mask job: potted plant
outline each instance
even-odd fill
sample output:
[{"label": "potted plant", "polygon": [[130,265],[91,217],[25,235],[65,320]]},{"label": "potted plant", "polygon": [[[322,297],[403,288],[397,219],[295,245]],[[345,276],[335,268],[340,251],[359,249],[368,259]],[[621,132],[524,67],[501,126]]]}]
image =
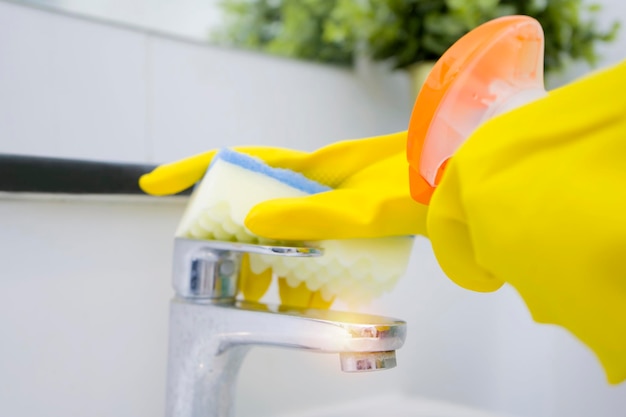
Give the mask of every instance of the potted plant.
[{"label": "potted plant", "polygon": [[339,40],[337,35],[329,36],[327,28],[332,17],[337,11],[337,2],[328,0],[220,0],[219,5],[223,12],[224,24],[211,33],[212,41],[224,45],[266,52],[288,57],[347,66],[352,65],[354,57],[354,45],[351,39]]},{"label": "potted plant", "polygon": [[426,70],[421,71],[425,76],[432,64],[460,37],[483,22],[504,15],[521,14],[533,17],[541,23],[545,33],[545,73],[561,70],[571,61],[582,60],[594,65],[598,57],[596,50],[597,43],[613,40],[618,30],[618,22],[606,29],[599,28],[596,19],[600,6],[580,0],[340,0],[335,1],[309,0],[222,0],[227,26],[221,33],[221,40],[236,46],[261,50],[285,56],[352,66],[357,55],[362,54],[375,61],[385,61],[395,68],[418,73],[425,62]]}]

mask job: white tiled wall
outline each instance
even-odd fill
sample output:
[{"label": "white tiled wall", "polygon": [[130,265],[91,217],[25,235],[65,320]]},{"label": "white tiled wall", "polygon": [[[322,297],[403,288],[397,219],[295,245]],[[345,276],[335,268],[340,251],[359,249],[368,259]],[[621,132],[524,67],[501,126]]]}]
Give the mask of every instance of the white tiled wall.
[{"label": "white tiled wall", "polygon": [[183,202],[157,204],[117,201],[28,199],[0,196],[0,407],[1,416],[32,417],[92,416],[97,417],[150,417],[163,415],[168,310],[171,245],[171,234],[183,207]]},{"label": "white tiled wall", "polygon": [[[405,129],[411,105],[406,78],[366,65],[352,71],[179,42],[142,33],[0,2],[0,152],[139,162],[157,162],[171,160],[220,145],[261,144],[310,149],[332,141]],[[8,201],[0,197],[0,252],[4,267],[0,272],[0,415],[25,416],[146,416],[160,415],[163,400],[165,343],[171,235],[183,204]],[[426,240],[418,240],[409,270],[396,291],[373,305],[371,310],[409,320],[408,344],[398,354],[399,368],[381,374],[349,375],[338,373],[336,358],[267,349],[253,349],[242,370],[238,399],[239,415],[259,417],[392,391],[438,398],[529,417],[623,416],[626,408],[626,386],[607,387],[600,367],[588,350],[558,328],[533,324],[522,302],[509,287],[494,294],[474,294],[461,289],[442,276]],[[618,41],[605,49],[605,64],[626,57],[625,29]],[[607,16],[626,18],[626,7],[618,0],[605,0]],[[563,76],[561,83],[572,77],[575,71]]]},{"label": "white tiled wall", "polygon": [[[380,134],[405,129],[412,104],[407,80],[402,73],[392,73],[366,65],[354,71],[172,40],[128,29],[114,27],[0,1],[0,152],[50,156],[142,162],[161,162],[175,159],[218,146],[237,144],[262,144],[311,149],[336,140]],[[626,48],[626,37],[623,32],[617,42],[600,48],[603,55],[602,65],[617,62]],[[603,24],[626,14],[620,0],[604,0]],[[557,86],[588,70],[587,65],[577,65],[567,73],[550,78],[550,86]]]},{"label": "white tiled wall", "polygon": [[5,3],[0,3],[0,152],[127,161],[144,161],[146,152],[146,138],[145,131],[146,109],[145,51],[146,37],[139,33],[112,29],[108,27]]},{"label": "white tiled wall", "polygon": [[400,74],[389,75],[374,68],[354,71],[171,40],[127,29],[113,27],[0,1],[0,152],[52,156],[143,162],[167,161],[218,146],[241,144],[279,145],[305,149],[312,149],[336,140],[381,134],[405,129],[411,105],[406,78]]},{"label": "white tiled wall", "polygon": [[375,69],[354,71],[277,58],[270,58],[257,54],[188,44],[162,39],[150,38],[148,49],[150,68],[150,135],[155,159],[160,161],[192,154],[211,147],[236,144],[266,144],[311,150],[323,144],[341,139],[369,136],[406,129],[411,106],[406,79],[400,74],[389,77]]}]

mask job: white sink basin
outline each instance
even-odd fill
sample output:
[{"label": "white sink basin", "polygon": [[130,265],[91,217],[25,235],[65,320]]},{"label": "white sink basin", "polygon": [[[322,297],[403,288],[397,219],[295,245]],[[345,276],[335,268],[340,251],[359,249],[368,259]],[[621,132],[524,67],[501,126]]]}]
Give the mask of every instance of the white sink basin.
[{"label": "white sink basin", "polygon": [[514,417],[509,415],[491,413],[460,405],[419,398],[414,398],[397,394],[390,394],[364,400],[299,412],[279,415],[278,417],[394,417]]}]

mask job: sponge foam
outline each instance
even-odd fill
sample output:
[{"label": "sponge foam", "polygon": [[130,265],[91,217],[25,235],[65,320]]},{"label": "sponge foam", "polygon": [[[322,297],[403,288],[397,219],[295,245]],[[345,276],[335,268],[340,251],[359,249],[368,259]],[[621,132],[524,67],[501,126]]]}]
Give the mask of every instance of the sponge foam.
[{"label": "sponge foam", "polygon": [[245,217],[254,206],[269,199],[288,197],[297,197],[330,190],[330,188],[312,181],[300,174],[289,170],[270,167],[262,161],[244,154],[227,149],[223,149],[218,152],[203,179],[195,189],[190,202],[178,228],[177,236],[198,238],[261,243],[276,242],[254,236],[244,225]]}]

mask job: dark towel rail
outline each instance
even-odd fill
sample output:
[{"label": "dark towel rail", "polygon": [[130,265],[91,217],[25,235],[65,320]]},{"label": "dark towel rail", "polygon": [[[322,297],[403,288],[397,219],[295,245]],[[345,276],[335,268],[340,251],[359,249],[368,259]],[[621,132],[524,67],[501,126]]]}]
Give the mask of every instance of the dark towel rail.
[{"label": "dark towel rail", "polygon": [[[138,180],[141,175],[152,170],[155,165],[92,161],[83,160],[4,154],[0,154],[0,191],[21,192],[77,194],[116,194],[145,195],[138,185]],[[189,194],[191,190],[187,190],[179,194]]]}]

